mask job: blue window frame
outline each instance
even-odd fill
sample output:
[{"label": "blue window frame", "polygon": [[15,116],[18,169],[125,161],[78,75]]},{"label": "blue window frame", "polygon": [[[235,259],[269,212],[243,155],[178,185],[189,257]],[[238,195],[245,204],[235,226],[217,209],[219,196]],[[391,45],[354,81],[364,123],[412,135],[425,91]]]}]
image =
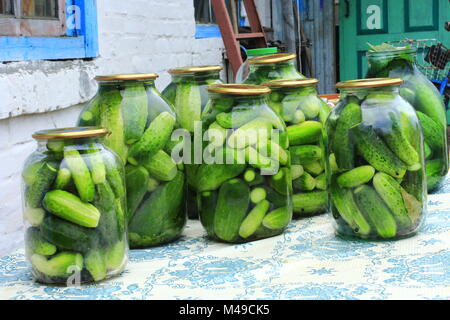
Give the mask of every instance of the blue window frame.
[{"label": "blue window frame", "polygon": [[221,37],[221,33],[219,28],[218,25],[212,25],[214,24],[209,25],[197,24],[196,27],[195,39],[208,38],[214,38]]},{"label": "blue window frame", "polygon": [[9,36],[0,36],[0,61],[44,60],[68,59],[85,58],[92,58],[98,56],[98,42],[97,11],[96,0],[66,0],[66,11],[67,31],[65,37],[35,37],[23,36],[19,37]]}]

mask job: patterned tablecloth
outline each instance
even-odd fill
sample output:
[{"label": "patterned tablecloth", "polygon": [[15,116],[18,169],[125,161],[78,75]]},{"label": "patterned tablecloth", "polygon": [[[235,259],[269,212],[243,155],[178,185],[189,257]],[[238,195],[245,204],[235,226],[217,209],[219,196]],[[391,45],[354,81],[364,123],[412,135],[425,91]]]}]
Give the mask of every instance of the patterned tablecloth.
[{"label": "patterned tablecloth", "polygon": [[153,249],[132,251],[127,269],[122,276],[94,285],[68,288],[45,286],[33,282],[22,251],[0,258],[0,299],[418,299],[450,299],[450,178],[439,193],[429,196],[428,217],[420,233],[413,237],[399,241],[379,242],[348,241],[335,237],[330,222],[331,217],[326,215],[294,222],[284,235],[243,245],[227,245],[213,242],[205,238],[203,230],[197,221],[189,221],[184,238],[173,244]]}]

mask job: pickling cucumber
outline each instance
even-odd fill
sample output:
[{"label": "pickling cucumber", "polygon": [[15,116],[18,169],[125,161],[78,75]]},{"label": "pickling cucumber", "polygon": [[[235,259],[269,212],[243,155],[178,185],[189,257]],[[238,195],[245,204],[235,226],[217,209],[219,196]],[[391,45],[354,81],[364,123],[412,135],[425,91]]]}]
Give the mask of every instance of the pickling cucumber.
[{"label": "pickling cucumber", "polygon": [[138,141],[142,136],[146,127],[148,115],[148,100],[146,90],[143,83],[140,85],[126,86],[122,92],[122,102],[121,107],[122,111],[124,138],[126,143],[130,145]]},{"label": "pickling cucumber", "polygon": [[286,196],[290,194],[292,191],[292,180],[291,173],[289,169],[290,168],[282,167],[284,168],[280,168],[278,172],[270,177],[270,186],[276,191],[281,194]]},{"label": "pickling cucumber", "polygon": [[135,167],[128,165],[125,169],[126,174],[127,196],[127,208],[128,212],[127,216],[129,221],[132,218],[136,210],[147,192],[149,183],[149,173],[144,167],[140,166]]},{"label": "pickling cucumber", "polygon": [[198,85],[191,83],[185,83],[181,82],[177,84],[176,91],[175,103],[174,103],[177,120],[181,127],[189,131],[190,132],[194,132],[194,122],[200,121],[201,117],[202,107],[200,89]]},{"label": "pickling cucumber", "polygon": [[208,235],[213,237],[214,233],[214,218],[217,200],[217,191],[207,191],[200,194],[200,211],[199,218],[202,225],[206,230]]},{"label": "pickling cucumber", "polygon": [[96,199],[94,199],[94,203],[96,207],[101,213],[98,225],[98,230],[101,236],[101,241],[107,244],[113,243],[119,239],[121,235],[119,227],[119,219],[123,219],[123,217],[120,217],[116,214],[115,197],[114,193],[108,182],[104,181],[106,182],[96,185],[97,193]]},{"label": "pickling cucumber", "polygon": [[224,241],[233,242],[239,237],[239,229],[246,215],[249,204],[249,198],[250,192],[246,183],[239,179],[233,179],[226,182],[220,187],[217,202],[214,218],[214,234],[220,239]]},{"label": "pickling cucumber", "polygon": [[250,145],[253,145],[259,142],[267,141],[271,137],[272,133],[272,124],[266,120],[262,118],[257,118],[240,127],[232,133],[229,137],[227,141],[228,145],[232,148],[244,148]]},{"label": "pickling cucumber", "polygon": [[263,201],[258,202],[255,207],[251,210],[245,218],[240,226],[239,231],[239,236],[245,239],[249,237],[255,233],[258,228],[262,223],[265,216],[270,207],[270,203],[266,200],[261,200]]},{"label": "pickling cucumber", "polygon": [[66,277],[71,275],[76,272],[80,272],[83,268],[83,257],[80,253],[68,252],[61,252],[49,259],[49,260],[44,256],[37,254],[32,255],[30,260],[34,268],[36,268],[38,271],[51,277]]},{"label": "pickling cucumber", "polygon": [[361,166],[341,174],[337,179],[339,186],[343,188],[353,188],[363,184],[365,184],[372,180],[375,173],[375,169],[371,166]]},{"label": "pickling cucumber", "polygon": [[288,207],[280,207],[268,213],[267,214],[264,218],[262,222],[263,226],[269,229],[274,230],[285,228],[289,223],[292,217],[292,214]]},{"label": "pickling cucumber", "polygon": [[425,140],[428,145],[432,150],[436,151],[441,152],[442,149],[445,142],[445,135],[444,137],[445,131],[435,121],[422,112],[418,111],[417,114],[422,126]]},{"label": "pickling cucumber", "polygon": [[90,148],[86,151],[88,155],[87,160],[91,173],[93,183],[96,184],[104,183],[106,180],[106,169],[101,152],[101,150],[97,148],[93,145],[90,145]]},{"label": "pickling cucumber", "polygon": [[305,171],[315,176],[317,176],[321,174],[325,169],[322,163],[322,161],[311,161],[309,162],[303,162],[303,164],[302,164]]},{"label": "pickling cucumber", "polygon": [[71,173],[69,169],[67,168],[60,168],[58,171],[55,182],[54,183],[54,189],[64,190],[65,189],[70,185],[71,179]]},{"label": "pickling cucumber", "polygon": [[223,112],[218,114],[216,118],[217,123],[224,128],[229,129],[238,128],[249,122],[257,117],[258,113],[252,108],[243,108],[239,109],[234,109],[230,112]]},{"label": "pickling cucumber", "polygon": [[[50,189],[56,178],[59,166],[57,162],[46,159],[44,159],[39,162],[33,164],[24,170],[24,180],[28,181],[25,192],[25,197],[26,207],[31,208],[37,208],[41,207],[41,203],[46,193]],[[33,178],[25,178],[32,174],[33,172]]]},{"label": "pickling cucumber", "polygon": [[65,163],[71,172],[72,178],[75,184],[77,191],[80,196],[81,200],[85,202],[90,202],[94,199],[95,195],[95,187],[88,167],[83,158],[77,150],[64,150],[64,159]]},{"label": "pickling cucumber", "polygon": [[385,202],[382,200],[374,188],[363,184],[354,191],[355,200],[359,208],[365,215],[368,220],[375,229],[379,236],[386,239],[394,237],[397,232],[397,224]]},{"label": "pickling cucumber", "polygon": [[315,189],[316,187],[316,182],[315,178],[311,176],[308,172],[305,172],[304,174],[297,179],[293,181],[293,186],[295,190],[306,191],[311,191]]},{"label": "pickling cucumber", "polygon": [[39,228],[31,227],[27,229],[25,237],[26,248],[27,256],[33,254],[37,254],[45,256],[50,256],[56,253],[57,249],[55,245],[45,240],[42,235]]},{"label": "pickling cucumber", "polygon": [[103,250],[99,249],[91,249],[84,257],[84,263],[86,268],[89,272],[95,281],[100,281],[106,278],[107,272],[106,259],[104,255]]},{"label": "pickling cucumber", "polygon": [[201,164],[196,174],[197,178],[197,189],[199,192],[216,190],[221,186],[223,182],[236,177],[240,175],[246,168],[246,164]]},{"label": "pickling cucumber", "polygon": [[325,211],[327,209],[328,199],[328,193],[324,191],[315,191],[307,193],[294,194],[292,198],[293,200],[293,207],[294,213],[302,214],[306,214],[317,213],[321,211]]},{"label": "pickling cucumber", "polygon": [[321,160],[323,156],[323,151],[319,146],[311,145],[304,145],[302,146],[295,146],[290,148],[290,151],[292,160],[292,164],[302,164],[306,162]]},{"label": "pickling cucumber", "polygon": [[158,150],[154,155],[144,162],[142,164],[148,171],[150,175],[160,181],[170,181],[176,177],[177,171],[177,166],[175,162],[170,155],[169,155],[162,150]]},{"label": "pickling cucumber", "polygon": [[322,128],[323,128],[321,123],[317,121],[305,121],[297,125],[288,126],[287,130],[289,141],[291,146],[298,145],[313,144],[317,142],[321,139],[322,135]]},{"label": "pickling cucumber", "polygon": [[396,178],[402,178],[406,172],[406,165],[392,152],[375,132],[373,128],[369,126],[357,126],[352,129],[356,139],[355,140],[357,148],[359,152],[369,164],[379,171],[384,172]]}]

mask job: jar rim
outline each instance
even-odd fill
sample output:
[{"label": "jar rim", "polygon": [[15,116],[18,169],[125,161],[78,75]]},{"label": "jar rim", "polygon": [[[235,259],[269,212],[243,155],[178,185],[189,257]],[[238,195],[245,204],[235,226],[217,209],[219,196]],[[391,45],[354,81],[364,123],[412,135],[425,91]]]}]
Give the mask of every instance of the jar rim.
[{"label": "jar rim", "polygon": [[275,54],[256,57],[255,57],[248,60],[248,64],[251,65],[267,64],[283,62],[292,60],[296,58],[298,56],[294,53],[279,53]]},{"label": "jar rim", "polygon": [[260,85],[242,84],[215,84],[207,87],[208,92],[213,93],[225,94],[236,95],[261,95],[269,93],[271,91],[269,87]]},{"label": "jar rim", "polygon": [[168,73],[172,75],[182,74],[201,73],[212,72],[216,71],[220,71],[224,68],[223,67],[219,65],[206,65],[202,66],[189,66],[177,68],[175,68],[168,70]]},{"label": "jar rim", "polygon": [[79,138],[98,137],[110,134],[109,130],[105,128],[95,127],[72,127],[68,128],[61,128],[41,130],[34,133],[32,137],[37,140],[63,139],[74,139]]},{"label": "jar rim", "polygon": [[153,80],[158,79],[159,75],[155,73],[138,73],[134,74],[120,74],[104,75],[96,76],[94,79],[97,81],[121,81],[142,80]]},{"label": "jar rim", "polygon": [[370,50],[367,51],[367,52],[369,56],[374,55],[391,55],[408,54],[412,54],[417,53],[417,48],[415,47],[409,47],[406,46],[402,47],[395,47],[395,49],[378,51]]},{"label": "jar rim", "polygon": [[367,79],[361,79],[351,80],[339,82],[336,84],[336,88],[341,89],[362,88],[366,88],[381,87],[386,86],[401,85],[404,81],[400,78],[371,78]]},{"label": "jar rim", "polygon": [[281,79],[277,80],[273,80],[266,82],[265,82],[261,85],[271,88],[291,88],[309,86],[319,83],[319,80],[314,78],[306,78],[304,79],[295,79],[285,80]]}]

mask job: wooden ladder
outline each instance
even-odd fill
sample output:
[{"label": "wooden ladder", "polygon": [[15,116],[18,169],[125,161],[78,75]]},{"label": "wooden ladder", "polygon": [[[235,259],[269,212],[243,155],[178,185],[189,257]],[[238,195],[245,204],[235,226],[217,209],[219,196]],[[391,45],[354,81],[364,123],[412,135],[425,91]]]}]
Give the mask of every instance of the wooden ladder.
[{"label": "wooden ladder", "polygon": [[225,0],[211,0],[212,7],[221,32],[228,58],[234,75],[236,75],[239,68],[243,63],[239,41],[244,40],[255,40],[258,48],[267,48],[267,43],[266,38],[256,7],[254,0],[243,0],[250,25],[251,33],[239,33],[234,30],[226,5]]}]

